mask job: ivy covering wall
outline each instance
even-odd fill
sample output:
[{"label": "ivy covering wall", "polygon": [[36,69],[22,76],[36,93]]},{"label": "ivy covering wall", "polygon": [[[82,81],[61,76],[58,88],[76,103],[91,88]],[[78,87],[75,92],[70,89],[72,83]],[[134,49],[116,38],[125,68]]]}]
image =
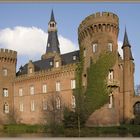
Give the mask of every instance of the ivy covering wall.
[{"label": "ivy covering wall", "polygon": [[82,121],[84,118],[85,120],[96,110],[100,108],[109,101],[109,95],[107,87],[107,83],[106,79],[108,75],[109,69],[111,69],[114,65],[116,62],[116,52],[105,52],[107,53],[102,53],[96,63],[91,63],[90,68],[88,68],[87,73],[87,87],[85,91],[83,88],[82,83],[83,65],[83,58],[81,54],[81,58],[76,75],[77,87],[75,91],[74,90],[74,94],[76,98],[76,111],[78,111]]},{"label": "ivy covering wall", "polygon": [[87,72],[87,88],[85,94],[85,109],[86,117],[87,117],[96,110],[103,106],[105,104],[109,101],[109,95],[107,87],[107,81],[106,79],[108,75],[109,71],[114,65],[116,61],[115,53],[109,52],[102,54],[99,58],[96,63],[92,63],[90,67]]}]

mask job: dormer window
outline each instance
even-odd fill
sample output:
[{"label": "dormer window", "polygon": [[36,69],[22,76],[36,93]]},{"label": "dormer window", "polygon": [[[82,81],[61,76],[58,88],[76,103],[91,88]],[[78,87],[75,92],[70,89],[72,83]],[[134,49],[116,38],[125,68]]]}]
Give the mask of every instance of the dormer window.
[{"label": "dormer window", "polygon": [[56,64],[56,68],[60,67],[59,66],[59,62],[57,60],[55,66]]},{"label": "dormer window", "polygon": [[76,56],[74,54],[73,59],[74,60],[76,60]]},{"label": "dormer window", "polygon": [[93,53],[96,53],[97,51],[97,45],[98,47],[97,43],[94,43],[92,47],[93,47]]},{"label": "dormer window", "polygon": [[108,51],[112,52],[113,51],[113,47],[112,43],[108,43]]},{"label": "dormer window", "polygon": [[54,65],[53,64],[52,60],[51,62],[50,60],[50,66]]},{"label": "dormer window", "polygon": [[31,68],[29,68],[29,72],[30,74],[33,73],[33,69]]}]

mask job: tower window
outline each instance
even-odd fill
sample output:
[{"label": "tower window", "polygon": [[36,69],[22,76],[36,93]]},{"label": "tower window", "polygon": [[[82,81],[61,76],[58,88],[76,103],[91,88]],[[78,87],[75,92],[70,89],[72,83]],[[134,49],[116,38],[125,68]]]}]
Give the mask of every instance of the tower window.
[{"label": "tower window", "polygon": [[72,96],[72,100],[71,105],[72,103],[72,108],[75,108],[76,106],[75,96]]},{"label": "tower window", "polygon": [[23,89],[21,88],[19,88],[19,96],[23,96]]},{"label": "tower window", "polygon": [[7,76],[8,72],[7,69],[3,69],[3,76]]},{"label": "tower window", "polygon": [[34,86],[30,86],[30,94],[33,95],[34,95]]},{"label": "tower window", "polygon": [[56,82],[56,91],[60,91],[60,82]]},{"label": "tower window", "polygon": [[108,51],[112,52],[113,51],[113,47],[112,43],[108,43]]},{"label": "tower window", "polygon": [[97,43],[94,43],[93,46],[93,53],[97,52]]},{"label": "tower window", "polygon": [[51,22],[50,27],[54,27],[54,23],[52,23]]},{"label": "tower window", "polygon": [[9,104],[8,103],[4,103],[4,113],[7,113],[5,114],[9,113]]},{"label": "tower window", "polygon": [[113,106],[113,96],[112,92],[109,96],[109,108],[112,108]]},{"label": "tower window", "polygon": [[7,88],[3,88],[3,95],[4,97],[8,97],[8,89]]},{"label": "tower window", "polygon": [[60,109],[61,105],[60,98],[58,96],[56,99],[56,109]]},{"label": "tower window", "polygon": [[71,89],[75,89],[76,87],[76,80],[74,79],[72,80],[71,81]]},{"label": "tower window", "polygon": [[42,89],[43,93],[47,93],[47,85],[45,84],[43,84]]},{"label": "tower window", "polygon": [[59,66],[59,62],[57,60],[56,62],[56,68],[60,67]]},{"label": "tower window", "polygon": [[113,70],[109,70],[108,79],[109,80],[113,80],[114,76],[114,71]]}]

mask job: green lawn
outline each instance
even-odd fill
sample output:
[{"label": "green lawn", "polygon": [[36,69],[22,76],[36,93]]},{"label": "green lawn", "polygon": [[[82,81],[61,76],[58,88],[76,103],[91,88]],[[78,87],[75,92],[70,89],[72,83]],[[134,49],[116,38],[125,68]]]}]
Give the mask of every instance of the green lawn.
[{"label": "green lawn", "polygon": [[[48,126],[36,125],[26,125],[22,124],[22,125],[13,124],[11,125],[5,125],[2,127],[0,127],[0,133],[5,135],[10,136],[10,134],[43,134],[50,134],[47,136],[70,137],[78,137],[79,133],[78,129],[76,128],[65,128],[61,126],[58,126],[53,129],[53,132]],[[103,127],[87,127],[81,128],[81,131],[80,136],[83,137],[113,137],[130,137],[140,137],[140,125],[121,125],[121,126]],[[1,136],[3,136],[2,134]]]}]

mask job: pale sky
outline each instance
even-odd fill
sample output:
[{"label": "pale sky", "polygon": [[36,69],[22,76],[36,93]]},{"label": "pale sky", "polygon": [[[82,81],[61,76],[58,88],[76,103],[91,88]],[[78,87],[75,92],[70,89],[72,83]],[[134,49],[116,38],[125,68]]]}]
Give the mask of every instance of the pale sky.
[{"label": "pale sky", "polygon": [[139,28],[140,22],[140,3],[120,3],[115,2],[115,3],[104,2],[96,3],[98,2],[86,3],[87,2],[82,3],[78,2],[74,3],[65,3],[61,2],[57,3],[44,3],[0,3],[0,48],[6,48],[18,51],[18,60],[17,67],[26,63],[31,59],[34,61],[40,59],[42,54],[45,53],[47,40],[47,34],[48,22],[50,18],[51,11],[53,8],[58,30],[58,34],[60,43],[60,47],[61,53],[64,53],[76,50],[78,49],[78,37],[77,33],[78,27],[81,21],[86,17],[91,14],[98,12],[113,12],[119,16],[119,25],[120,27],[118,41],[120,47],[121,47],[123,39],[125,27],[126,25],[129,40],[135,61],[135,85],[140,83],[139,73],[140,69],[140,26]]}]

